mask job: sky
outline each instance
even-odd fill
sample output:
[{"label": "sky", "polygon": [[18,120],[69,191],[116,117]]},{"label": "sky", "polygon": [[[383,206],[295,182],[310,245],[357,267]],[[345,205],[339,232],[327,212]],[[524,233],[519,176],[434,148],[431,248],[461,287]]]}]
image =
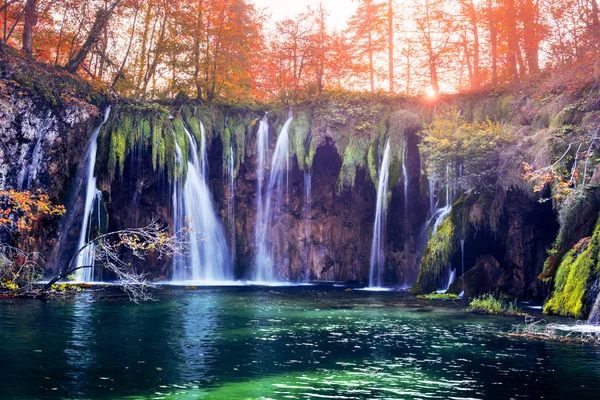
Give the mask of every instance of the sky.
[{"label": "sky", "polygon": [[[307,6],[314,6],[318,4],[319,0],[253,0],[254,4],[258,7],[262,8],[266,8],[272,13],[272,21],[275,22],[294,15],[305,10]],[[322,0],[323,4],[330,14],[329,21],[329,25],[338,29],[342,29],[346,27],[346,21],[352,14],[356,8],[355,2],[351,0]]]}]

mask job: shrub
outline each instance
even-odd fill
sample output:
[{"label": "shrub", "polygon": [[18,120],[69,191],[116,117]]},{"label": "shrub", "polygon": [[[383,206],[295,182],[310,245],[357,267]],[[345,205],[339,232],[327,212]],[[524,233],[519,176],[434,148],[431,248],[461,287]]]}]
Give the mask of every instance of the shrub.
[{"label": "shrub", "polygon": [[486,294],[472,300],[469,305],[467,311],[481,314],[508,315],[522,315],[516,303],[517,302],[507,302],[496,298],[490,294]]}]

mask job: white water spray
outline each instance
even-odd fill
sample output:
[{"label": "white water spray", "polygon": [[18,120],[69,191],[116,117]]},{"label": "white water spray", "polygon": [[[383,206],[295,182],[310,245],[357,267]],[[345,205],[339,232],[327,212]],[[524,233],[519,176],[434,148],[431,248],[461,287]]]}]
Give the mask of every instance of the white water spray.
[{"label": "white water spray", "polygon": [[384,242],[385,215],[386,217],[390,156],[390,144],[387,140],[380,168],[377,195],[376,211],[373,232],[373,236],[371,248],[370,263],[369,287],[383,287],[383,272],[385,264]]},{"label": "white water spray", "polygon": [[283,204],[284,192],[287,196],[288,171],[289,167],[289,127],[292,120],[291,112],[279,135],[276,146],[271,162],[271,167],[264,196],[262,195],[264,172],[264,164],[268,140],[268,129],[266,120],[261,121],[259,128],[257,145],[259,155],[257,197],[256,248],[256,255],[254,265],[253,280],[260,282],[271,282],[277,279],[274,269],[274,264],[272,254],[272,243],[268,234],[273,217],[280,214]]},{"label": "white water spray", "polygon": [[[201,131],[200,158],[197,143],[187,129],[185,130],[189,142],[187,172],[187,177],[184,183],[181,178],[176,180],[173,195],[175,232],[189,227],[189,238],[191,245],[189,258],[179,254],[174,257],[173,276],[173,281],[193,281],[206,283],[233,280],[233,269],[229,257],[229,253],[223,228],[216,214],[207,181],[208,164],[206,150],[206,136],[204,126],[200,123]],[[176,161],[183,162],[182,151],[175,140],[176,147],[175,156]]]},{"label": "white water spray", "polygon": [[100,130],[106,122],[109,116],[111,107],[109,105],[104,112],[103,118],[101,122],[93,131],[88,144],[85,157],[86,163],[86,189],[83,219],[79,235],[77,250],[84,249],[79,252],[75,261],[75,267],[91,267],[78,269],[75,273],[76,280],[80,282],[92,282],[98,280],[99,276],[94,267],[95,263],[95,259],[94,255],[95,245],[92,243],[88,245],[89,241],[93,239],[91,230],[93,226],[92,219],[95,213],[98,222],[100,218],[102,199],[102,195],[101,191],[97,189],[97,179],[94,173],[97,153],[97,141]]}]

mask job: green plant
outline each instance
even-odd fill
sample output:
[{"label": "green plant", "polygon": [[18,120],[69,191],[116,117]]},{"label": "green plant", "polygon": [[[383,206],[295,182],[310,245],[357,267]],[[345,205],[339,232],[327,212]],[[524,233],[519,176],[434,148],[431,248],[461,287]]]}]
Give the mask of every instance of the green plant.
[{"label": "green plant", "polygon": [[451,300],[458,300],[461,298],[457,295],[452,293],[442,293],[432,292],[432,293],[421,295],[417,295],[417,298],[421,299],[434,300],[440,300],[444,301]]},{"label": "green plant", "polygon": [[483,314],[520,315],[524,315],[517,306],[516,301],[510,302],[495,298],[492,294],[486,294],[472,300],[467,309],[468,312]]}]

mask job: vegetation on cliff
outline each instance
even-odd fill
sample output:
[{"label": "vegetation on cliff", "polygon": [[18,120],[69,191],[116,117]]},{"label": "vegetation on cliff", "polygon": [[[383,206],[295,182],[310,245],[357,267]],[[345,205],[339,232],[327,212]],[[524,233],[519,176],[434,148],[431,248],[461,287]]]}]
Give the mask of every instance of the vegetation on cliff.
[{"label": "vegetation on cliff", "polygon": [[588,314],[595,297],[591,299],[592,287],[600,277],[600,220],[598,220],[591,238],[585,238],[581,240],[568,252],[562,258],[553,280],[553,293],[543,307],[545,313],[582,318]]}]

